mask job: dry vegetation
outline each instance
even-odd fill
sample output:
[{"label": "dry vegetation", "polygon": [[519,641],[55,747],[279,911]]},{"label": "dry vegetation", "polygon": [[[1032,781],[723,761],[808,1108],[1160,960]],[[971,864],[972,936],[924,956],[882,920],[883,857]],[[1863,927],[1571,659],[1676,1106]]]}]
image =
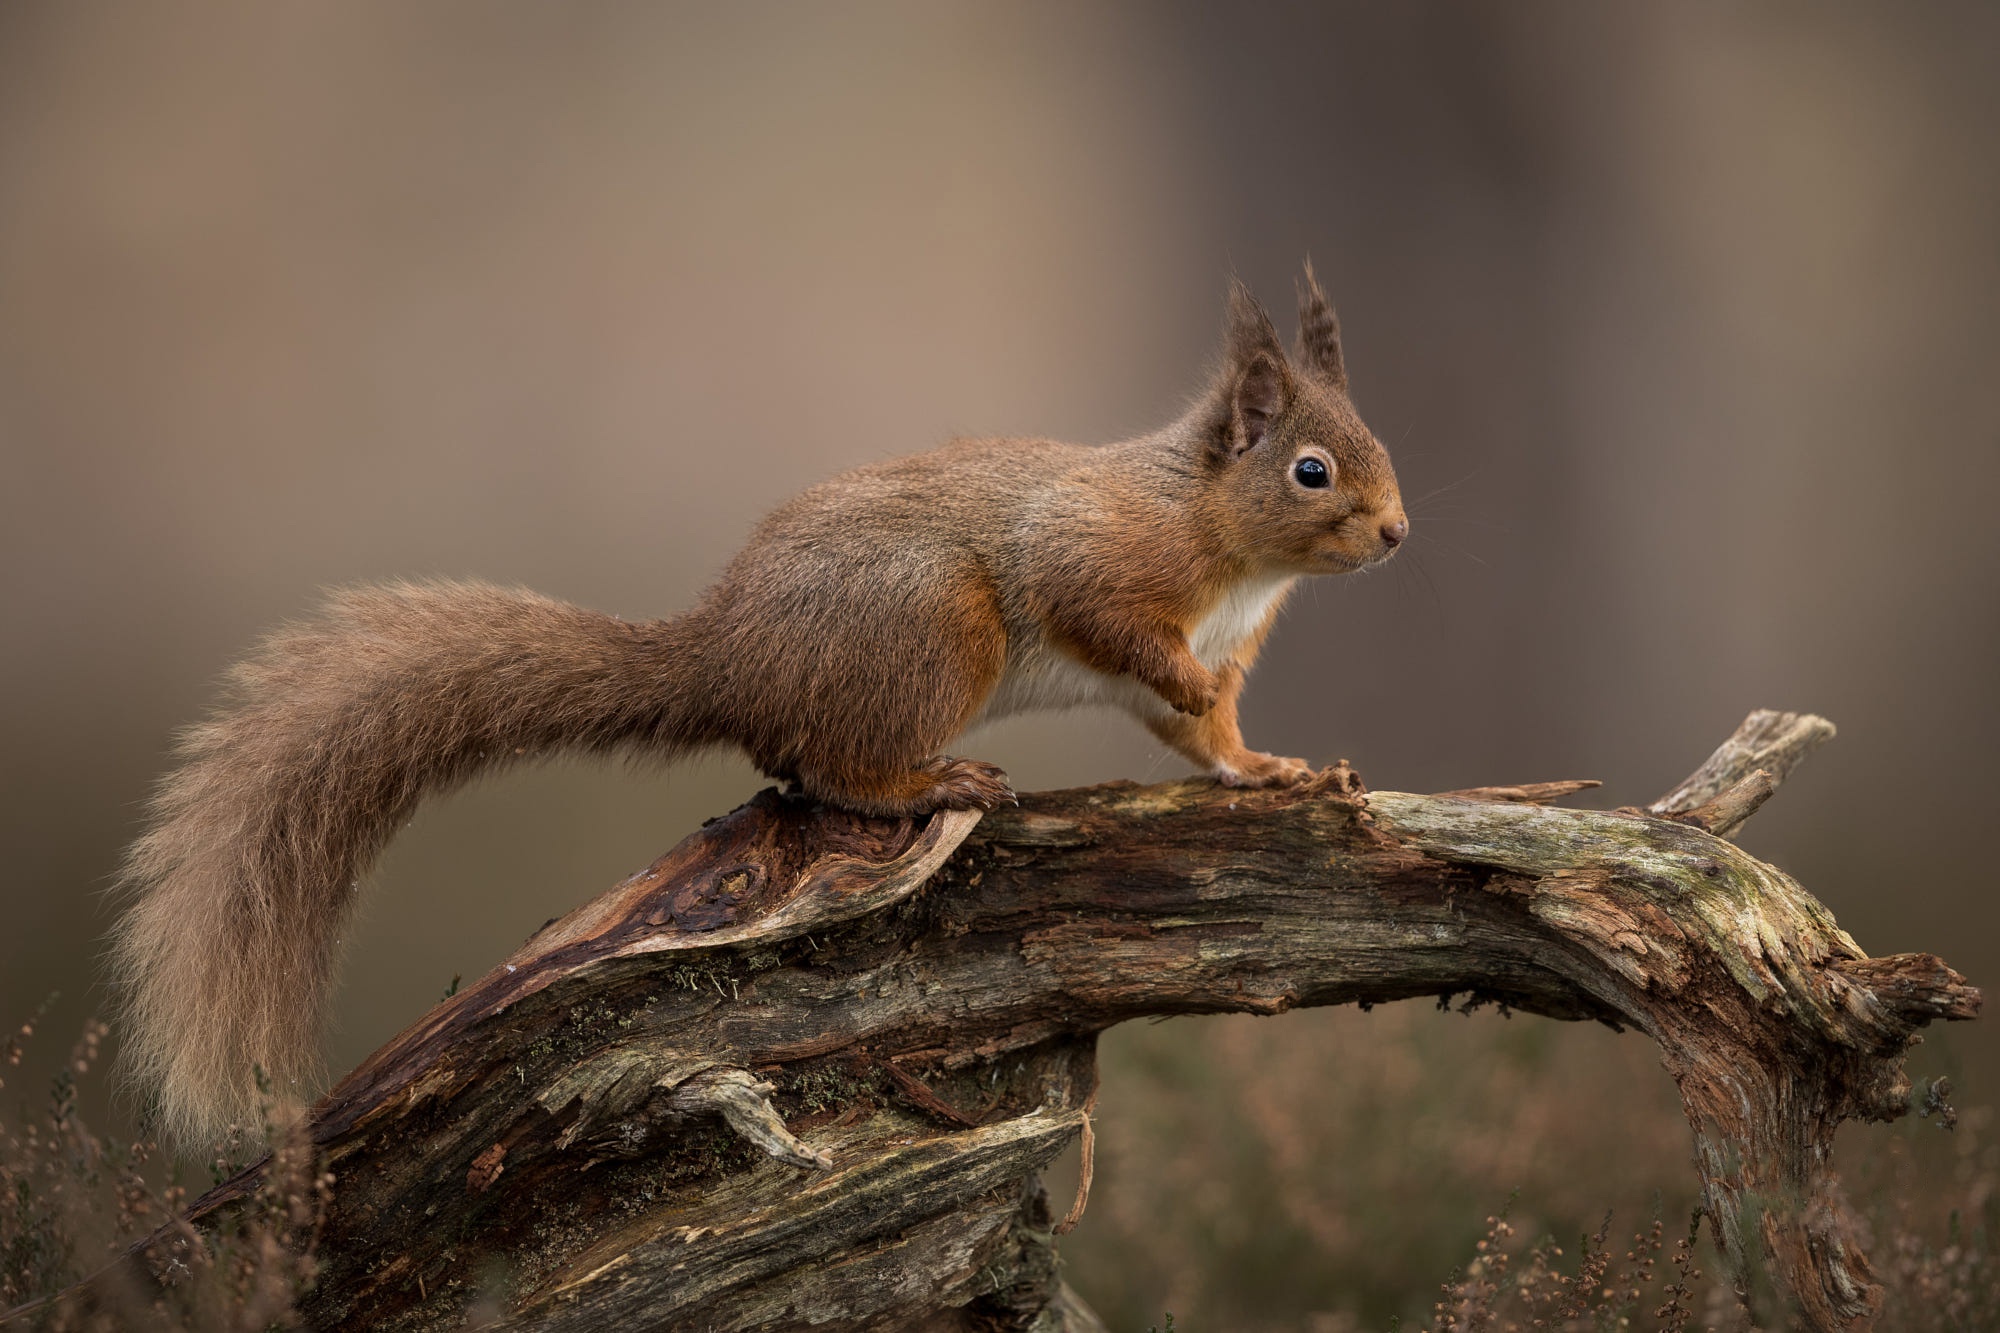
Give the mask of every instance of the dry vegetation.
[{"label": "dry vegetation", "polygon": [[[1739,1330],[1783,1327],[1782,1311],[1749,1319],[1722,1283],[1710,1244],[1689,1234],[1694,1203],[1685,1122],[1648,1042],[1532,1018],[1442,1015],[1409,1003],[1373,1011],[1306,1011],[1271,1020],[1226,1017],[1128,1028],[1106,1040],[1096,1189],[1083,1225],[1064,1245],[1071,1277],[1116,1328],[1344,1333],[1362,1330]],[[148,1143],[124,1144],[93,1134],[76,1115],[78,1084],[95,1067],[105,1028],[89,1024],[43,1100],[0,1123],[0,1311],[51,1296],[170,1220],[189,1192]],[[1991,1243],[2000,1219],[2000,1149],[1991,1112],[1963,1111],[1947,1136],[1932,1116],[1869,1132],[1853,1191],[1874,1224],[1877,1267],[1890,1292],[1881,1328],[1890,1332],[2000,1329],[2000,1272]],[[312,1280],[318,1221],[330,1182],[281,1134],[277,1168],[255,1203],[220,1233],[179,1232],[154,1277],[111,1286],[112,1306],[89,1314],[54,1303],[21,1315],[22,1328],[252,1330],[291,1326],[292,1299]],[[29,1021],[0,1048],[0,1086],[18,1103],[24,1090],[10,1085],[37,1022]]]},{"label": "dry vegetation", "polygon": [[[123,1142],[94,1133],[76,1112],[79,1084],[96,1066],[107,1028],[93,1020],[54,1077],[45,1103],[9,1107],[19,1113],[0,1117],[0,1324],[64,1333],[137,1329],[245,1333],[293,1326],[293,1301],[313,1278],[319,1225],[332,1179],[316,1173],[303,1135],[283,1132],[258,1135],[258,1152],[271,1143],[272,1170],[251,1206],[219,1228],[198,1232],[177,1219],[190,1194],[175,1163],[163,1159],[149,1141]],[[0,1088],[25,1102],[9,1084],[40,1019],[30,1019],[0,1045]],[[66,1287],[99,1270],[108,1270],[92,1309],[83,1309],[58,1298]],[[161,1231],[150,1269],[119,1271],[115,1263],[134,1241]],[[238,1143],[225,1150],[209,1168],[217,1180],[250,1145]]]},{"label": "dry vegetation", "polygon": [[[1483,1011],[1466,1018],[1417,1002],[1375,1009],[1298,1011],[1275,1020],[1232,1017],[1126,1026],[1103,1039],[1095,1185],[1088,1214],[1063,1248],[1070,1279],[1113,1328],[1142,1329],[1172,1310],[1177,1333],[1358,1333],[1362,1330],[1738,1330],[1786,1326],[1767,1289],[1756,1293],[1758,1320],[1741,1313],[1708,1237],[1686,1244],[1697,1197],[1687,1124],[1651,1042],[1599,1028]],[[1885,1126],[1849,1126],[1841,1142],[1850,1196],[1871,1225],[1876,1276],[1886,1284],[1883,1333],[2000,1330],[2000,1271],[1993,1240],[2000,1223],[2000,1142],[1990,1109],[1967,1108],[1947,1134],[1932,1115]]]}]

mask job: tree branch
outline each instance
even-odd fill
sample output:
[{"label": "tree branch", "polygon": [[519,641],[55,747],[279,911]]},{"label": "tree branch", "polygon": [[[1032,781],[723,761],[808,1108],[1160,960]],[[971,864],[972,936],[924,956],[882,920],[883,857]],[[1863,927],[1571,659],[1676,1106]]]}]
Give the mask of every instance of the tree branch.
[{"label": "tree branch", "polygon": [[[1293,790],[1245,793],[1197,781],[1032,794],[1016,810],[913,821],[867,820],[765,793],[548,930],[352,1071],[314,1110],[311,1131],[337,1181],[306,1316],[313,1326],[432,1327],[483,1300],[504,1328],[1097,1328],[1058,1278],[1038,1171],[1078,1135],[1095,1085],[1095,1034],[1141,1015],[1238,1012],[1464,993],[1535,1013],[1636,1027],[1658,1042],[1693,1127],[1707,1208],[1738,1279],[1749,1269],[1746,1229],[1811,1328],[1840,1329],[1868,1316],[1878,1296],[1828,1163],[1841,1120],[1900,1116],[1910,1098],[1901,1058],[1918,1026],[1977,1013],[1979,993],[1929,955],[1868,959],[1812,896],[1725,839],[1831,726],[1812,716],[1759,713],[1653,811],[1586,812],[1538,805],[1583,784],[1533,784],[1438,796],[1365,792],[1344,764]],[[256,1185],[256,1168],[203,1199],[199,1214],[231,1207]]]}]

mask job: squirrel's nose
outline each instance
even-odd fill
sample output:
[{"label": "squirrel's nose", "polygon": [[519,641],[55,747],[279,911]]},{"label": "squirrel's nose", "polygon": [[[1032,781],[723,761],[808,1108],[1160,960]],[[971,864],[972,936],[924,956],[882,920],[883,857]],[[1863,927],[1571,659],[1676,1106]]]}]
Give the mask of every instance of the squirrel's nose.
[{"label": "squirrel's nose", "polygon": [[1381,537],[1388,546],[1394,547],[1400,544],[1408,535],[1409,525],[1406,518],[1399,516],[1393,521],[1382,524],[1380,530]]}]

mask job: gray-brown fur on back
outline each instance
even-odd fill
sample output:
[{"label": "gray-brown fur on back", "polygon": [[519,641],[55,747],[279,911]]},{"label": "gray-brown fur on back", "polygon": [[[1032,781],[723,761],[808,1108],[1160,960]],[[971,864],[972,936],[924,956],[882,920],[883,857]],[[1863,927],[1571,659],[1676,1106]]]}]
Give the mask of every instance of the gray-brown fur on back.
[{"label": "gray-brown fur on back", "polygon": [[994,516],[1032,509],[1023,497],[1058,489],[1066,469],[1083,469],[1098,450],[1042,441],[960,441],[930,453],[857,469],[808,489],[767,517],[695,612],[709,627],[702,649],[717,676],[730,682],[717,724],[767,772],[792,776],[850,769],[908,769],[934,756],[969,723],[1005,664],[1012,625],[1002,592],[1017,535],[995,525]]},{"label": "gray-brown fur on back", "polygon": [[229,675],[225,706],[180,740],[180,767],[164,779],[152,802],[148,830],[128,854],[120,885],[133,901],[112,935],[112,964],[125,1020],[124,1055],[133,1081],[156,1094],[161,1127],[185,1143],[213,1141],[232,1123],[254,1123],[260,1099],[253,1072],[261,1067],[281,1103],[304,1099],[316,1074],[318,1038],[338,941],[359,878],[420,797],[522,756],[633,745],[672,752],[696,726],[666,684],[676,646],[671,625],[633,625],[526,593],[475,584],[401,584],[337,594],[319,618],[278,631]]}]

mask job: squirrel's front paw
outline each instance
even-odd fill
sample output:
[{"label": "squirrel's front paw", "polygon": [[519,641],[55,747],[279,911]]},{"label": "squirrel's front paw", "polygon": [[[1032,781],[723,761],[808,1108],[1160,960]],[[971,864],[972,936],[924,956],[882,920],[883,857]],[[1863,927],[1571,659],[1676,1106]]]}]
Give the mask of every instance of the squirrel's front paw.
[{"label": "squirrel's front paw", "polygon": [[1222,785],[1233,787],[1266,787],[1291,786],[1304,781],[1314,775],[1311,766],[1302,760],[1246,750],[1228,760],[1217,763],[1212,771]]},{"label": "squirrel's front paw", "polygon": [[1216,706],[1220,696],[1221,682],[1212,674],[1177,678],[1159,692],[1177,712],[1194,717],[1204,716]]},{"label": "squirrel's front paw", "polygon": [[1019,802],[1002,768],[979,760],[939,756],[925,765],[925,771],[935,777],[934,783],[920,800],[929,809],[976,809],[990,811],[1003,804]]}]

